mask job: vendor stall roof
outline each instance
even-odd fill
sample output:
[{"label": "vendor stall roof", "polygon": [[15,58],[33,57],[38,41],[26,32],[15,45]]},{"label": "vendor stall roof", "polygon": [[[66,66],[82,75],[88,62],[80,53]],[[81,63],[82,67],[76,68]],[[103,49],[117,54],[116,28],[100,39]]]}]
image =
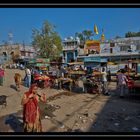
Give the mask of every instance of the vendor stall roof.
[{"label": "vendor stall roof", "polygon": [[70,62],[72,63],[67,63],[70,65],[84,65],[84,62]]},{"label": "vendor stall roof", "polygon": [[40,67],[44,67],[47,66],[45,67],[49,66],[49,64],[37,63],[33,66]]},{"label": "vendor stall roof", "polygon": [[115,63],[113,62],[107,62],[108,65],[115,65]]}]

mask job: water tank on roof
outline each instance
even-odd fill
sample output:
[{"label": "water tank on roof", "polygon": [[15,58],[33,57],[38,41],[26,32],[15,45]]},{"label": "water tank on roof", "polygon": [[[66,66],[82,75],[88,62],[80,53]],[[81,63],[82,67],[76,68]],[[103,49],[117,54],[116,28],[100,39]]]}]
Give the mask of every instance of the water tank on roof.
[{"label": "water tank on roof", "polygon": [[71,35],[70,39],[73,40],[73,37]]}]

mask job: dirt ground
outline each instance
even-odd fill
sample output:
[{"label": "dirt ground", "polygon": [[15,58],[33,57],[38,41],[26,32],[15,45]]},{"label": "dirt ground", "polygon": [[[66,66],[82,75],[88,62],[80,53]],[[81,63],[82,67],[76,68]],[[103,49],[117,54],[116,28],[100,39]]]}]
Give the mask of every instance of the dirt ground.
[{"label": "dirt ground", "polygon": [[[116,90],[116,82],[109,82],[109,88],[111,95],[107,96],[94,94],[83,93],[77,92],[78,93],[61,90],[53,89],[45,89],[38,91],[46,93],[47,97],[47,104],[45,105],[40,104],[45,112],[42,112],[42,120],[43,132],[140,132],[140,101],[137,96],[135,99],[130,96],[126,95],[125,99],[120,99],[117,91]],[[0,87],[0,95],[7,95],[7,106],[5,107],[0,106],[0,132],[23,132],[22,110],[21,101],[24,92],[29,89],[23,86],[22,85],[20,93],[15,90],[14,75],[17,71],[21,73],[23,79],[24,77],[24,70],[18,70],[14,69],[12,70],[6,69],[4,85]]]}]

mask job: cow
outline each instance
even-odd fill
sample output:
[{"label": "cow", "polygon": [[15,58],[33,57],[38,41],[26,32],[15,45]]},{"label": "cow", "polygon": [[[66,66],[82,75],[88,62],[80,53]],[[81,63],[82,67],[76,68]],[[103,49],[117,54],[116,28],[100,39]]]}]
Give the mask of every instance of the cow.
[{"label": "cow", "polygon": [[16,90],[19,91],[20,91],[20,87],[22,80],[21,75],[19,73],[15,73],[14,80],[15,78]]}]

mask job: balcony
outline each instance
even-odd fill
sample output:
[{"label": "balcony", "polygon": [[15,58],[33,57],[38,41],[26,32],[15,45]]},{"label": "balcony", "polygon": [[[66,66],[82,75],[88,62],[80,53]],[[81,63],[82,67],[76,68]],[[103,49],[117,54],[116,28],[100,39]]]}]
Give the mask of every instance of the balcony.
[{"label": "balcony", "polygon": [[63,49],[63,51],[68,50],[73,50],[77,49],[78,46],[64,46]]}]

